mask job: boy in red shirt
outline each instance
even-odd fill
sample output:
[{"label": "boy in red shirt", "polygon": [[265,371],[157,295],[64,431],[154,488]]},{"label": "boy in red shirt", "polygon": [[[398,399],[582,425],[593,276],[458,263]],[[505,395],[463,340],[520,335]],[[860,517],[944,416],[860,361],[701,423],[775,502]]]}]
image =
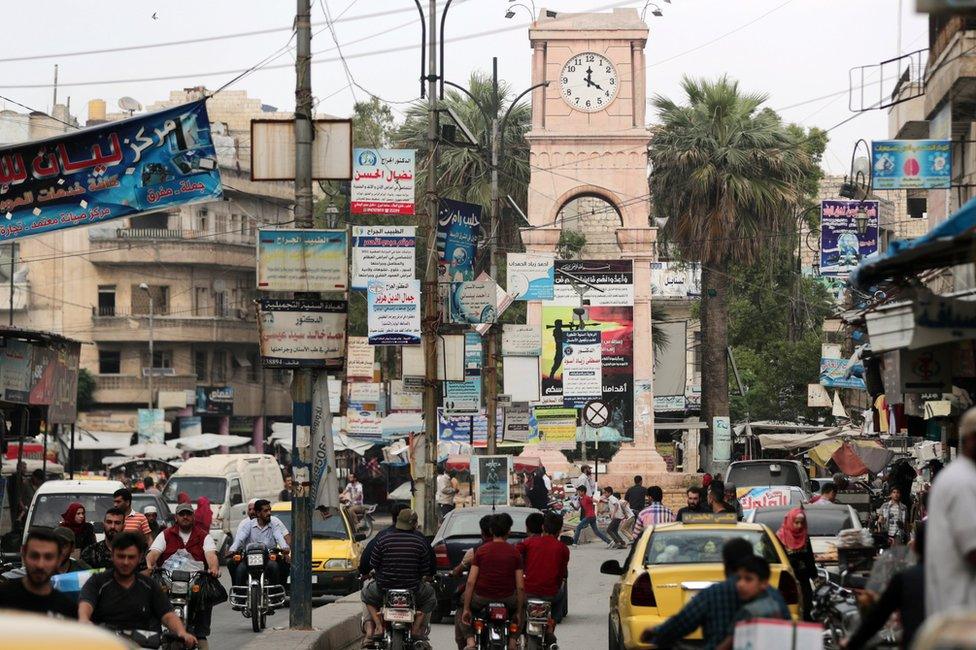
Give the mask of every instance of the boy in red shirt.
[{"label": "boy in red shirt", "polygon": [[[521,557],[515,547],[506,541],[514,521],[508,513],[493,515],[490,525],[492,540],[481,545],[474,554],[463,599],[461,622],[468,650],[472,650],[476,647],[474,630],[472,626],[472,611],[481,609],[493,601],[506,604],[510,614],[521,629],[524,606],[524,578]],[[515,650],[517,637],[513,635],[509,640],[509,650]]]},{"label": "boy in red shirt", "polygon": [[590,527],[596,535],[606,543],[608,547],[614,545],[611,541],[597,526],[597,520],[594,501],[592,497],[588,495],[585,486],[579,486],[577,489],[577,495],[576,499],[578,503],[577,507],[580,511],[580,521],[575,530],[574,535],[574,546],[578,546],[581,533],[586,527]]},{"label": "boy in red shirt", "polygon": [[[568,564],[571,552],[558,538],[563,526],[563,516],[550,512],[545,515],[542,535],[531,536],[517,546],[523,560],[526,599],[535,598],[555,602],[563,582],[568,578]],[[549,628],[549,638],[546,642],[546,647],[556,642],[553,632],[554,625]],[[554,614],[556,609],[554,602]]]}]

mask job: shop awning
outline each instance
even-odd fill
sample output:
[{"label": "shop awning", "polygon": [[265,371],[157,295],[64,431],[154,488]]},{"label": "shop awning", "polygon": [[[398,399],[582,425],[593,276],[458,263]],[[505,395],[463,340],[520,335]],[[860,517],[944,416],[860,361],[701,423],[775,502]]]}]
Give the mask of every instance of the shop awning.
[{"label": "shop awning", "polygon": [[822,467],[826,467],[827,462],[831,460],[848,476],[860,476],[869,472],[878,473],[894,459],[894,452],[885,448],[878,440],[832,440],[822,443],[808,452],[812,461]]},{"label": "shop awning", "polygon": [[830,440],[861,435],[861,430],[849,427],[838,427],[813,433],[789,434],[785,433],[773,434],[763,434],[758,436],[760,445],[763,449],[792,451],[811,448]]},{"label": "shop awning", "polygon": [[167,460],[181,456],[182,452],[172,446],[160,443],[141,443],[132,446],[116,449],[116,453],[123,457],[132,458],[141,458],[163,460]]},{"label": "shop awning", "polygon": [[[75,433],[74,450],[115,450],[130,446],[134,432],[110,432],[82,430],[78,428]],[[71,437],[70,432],[65,432],[58,437],[64,448],[71,448]]]},{"label": "shop awning", "polygon": [[867,259],[851,274],[850,281],[853,286],[867,292],[872,286],[889,279],[913,275],[925,270],[952,266],[972,262],[976,253],[976,197],[961,207],[956,213],[921,237],[909,240],[896,240],[890,243],[887,252]]},{"label": "shop awning", "polygon": [[732,428],[736,437],[755,435],[781,433],[787,433],[794,434],[819,432],[825,430],[825,427],[820,425],[809,425],[795,422],[767,420],[737,424]]},{"label": "shop awning", "polygon": [[229,435],[224,435],[209,433],[195,435],[168,440],[166,444],[188,451],[192,452],[213,450],[223,446],[230,447],[235,447],[251,443],[251,438],[243,436]]}]

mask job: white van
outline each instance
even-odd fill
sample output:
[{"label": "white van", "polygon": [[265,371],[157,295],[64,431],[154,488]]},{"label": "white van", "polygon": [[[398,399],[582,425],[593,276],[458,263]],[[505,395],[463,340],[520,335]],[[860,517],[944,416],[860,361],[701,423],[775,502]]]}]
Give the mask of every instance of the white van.
[{"label": "white van", "polygon": [[167,482],[163,497],[174,511],[180,492],[185,492],[194,503],[200,497],[206,497],[210,502],[214,514],[210,531],[221,556],[229,546],[240,522],[246,517],[246,504],[251,499],[266,499],[272,502],[277,501],[284,486],[281,471],[274,456],[259,454],[218,454],[205,457],[194,457],[185,461]]},{"label": "white van", "polygon": [[85,508],[87,521],[93,524],[98,542],[104,538],[103,521],[105,512],[114,505],[114,492],[125,487],[121,482],[112,480],[48,480],[37,489],[32,501],[25,526],[25,535],[34,526],[57,527],[61,520],[61,516],[72,502],[81,502]]}]

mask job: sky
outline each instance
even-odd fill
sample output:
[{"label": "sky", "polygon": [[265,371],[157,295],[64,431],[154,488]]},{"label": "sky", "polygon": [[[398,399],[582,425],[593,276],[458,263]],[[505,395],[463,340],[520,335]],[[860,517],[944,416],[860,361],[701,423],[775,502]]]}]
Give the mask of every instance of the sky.
[{"label": "sky", "polygon": [[[72,113],[85,120],[88,99],[105,98],[111,112],[122,95],[147,104],[167,97],[171,89],[203,85],[216,90],[242,71],[263,62],[267,64],[230,85],[283,111],[294,109],[293,42],[290,31],[296,4],[282,0],[207,0],[191,3],[107,0],[79,3],[62,0],[33,0],[4,11],[6,42],[0,64],[0,96],[38,110],[50,110],[55,63],[59,66],[59,103],[70,97]],[[714,77],[724,74],[739,80],[744,90],[768,93],[767,106],[779,110],[785,121],[827,129],[854,115],[848,108],[849,70],[898,56],[900,6],[902,54],[927,47],[927,16],[915,13],[914,0],[669,0],[658,0],[661,18],[645,12],[650,31],[646,52],[648,92],[681,100],[681,76]],[[348,116],[354,102],[372,94],[390,102],[398,116],[419,94],[420,26],[415,4],[409,0],[313,0],[313,91],[319,112]],[[473,70],[490,71],[492,55],[499,57],[499,75],[519,92],[530,85],[530,50],[527,32],[533,0],[454,0],[447,21],[446,73],[449,80],[463,84]],[[856,140],[887,137],[887,110],[869,110],[831,131],[823,165],[829,173],[845,173]],[[644,8],[646,0],[536,0],[534,8],[570,12],[609,10],[614,6]],[[153,48],[144,45],[196,39],[201,41]],[[879,96],[879,84],[868,86],[869,104]],[[0,99],[0,108],[24,110],[12,102]],[[89,54],[78,52],[135,47],[142,48]],[[227,35],[256,31],[269,32],[214,40]],[[510,5],[517,14],[510,20],[503,16]],[[875,69],[865,78],[871,83],[879,78]]]}]

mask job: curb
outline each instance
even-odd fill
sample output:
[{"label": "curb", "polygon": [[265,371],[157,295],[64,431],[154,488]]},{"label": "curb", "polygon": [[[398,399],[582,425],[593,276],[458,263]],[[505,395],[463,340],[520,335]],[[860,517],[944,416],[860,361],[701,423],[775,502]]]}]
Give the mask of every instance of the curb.
[{"label": "curb", "polygon": [[312,616],[312,630],[269,629],[265,631],[244,646],[242,650],[279,650],[286,648],[297,650],[341,650],[360,643],[362,636],[361,625],[362,605],[358,591],[324,606],[313,609]]}]

